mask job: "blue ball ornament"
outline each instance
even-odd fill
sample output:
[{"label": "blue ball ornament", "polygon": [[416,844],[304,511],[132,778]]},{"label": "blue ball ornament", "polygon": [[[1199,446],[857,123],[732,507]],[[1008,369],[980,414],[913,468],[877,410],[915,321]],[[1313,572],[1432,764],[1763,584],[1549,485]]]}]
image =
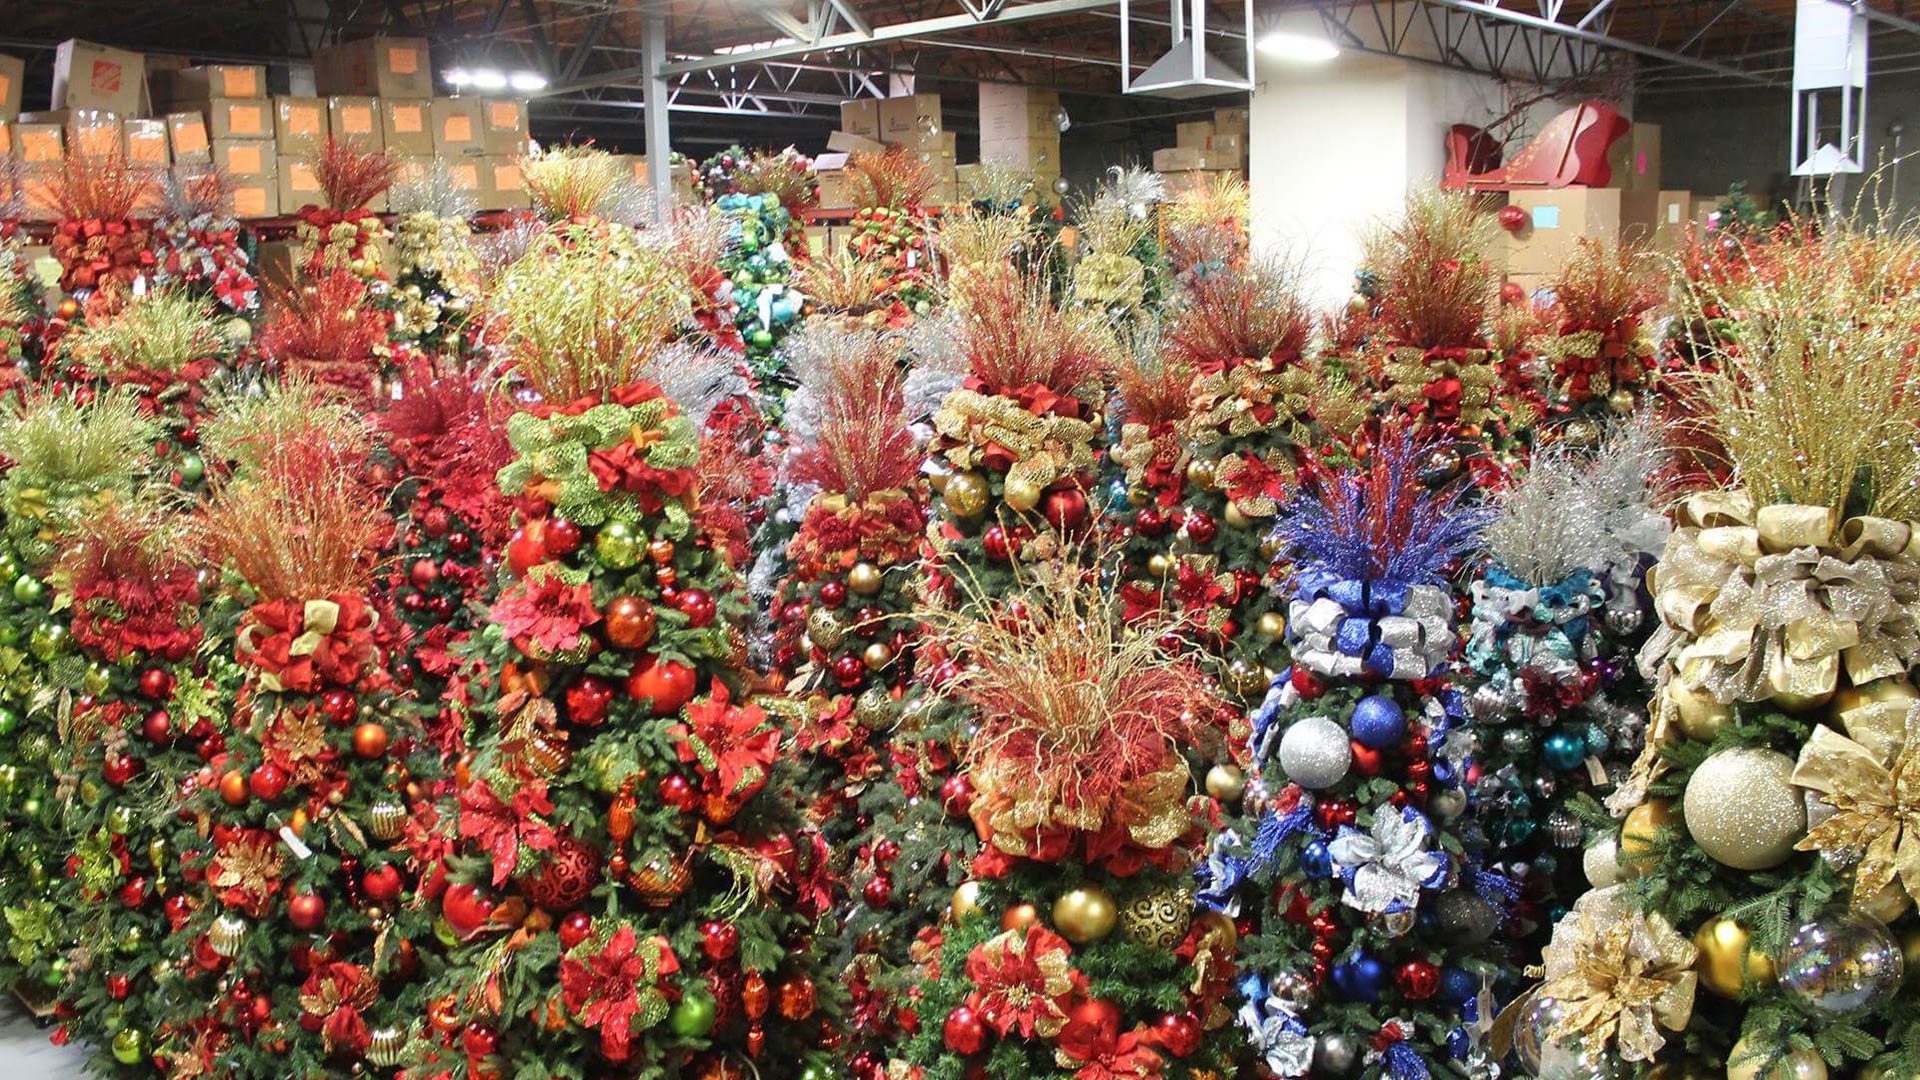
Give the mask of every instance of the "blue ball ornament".
[{"label": "blue ball ornament", "polygon": [[1441,995],[1444,1000],[1460,1006],[1474,999],[1479,990],[1481,980],[1469,971],[1457,967],[1447,966],[1442,968],[1441,977]]},{"label": "blue ball ornament", "polygon": [[1266,995],[1266,989],[1264,979],[1257,973],[1248,973],[1239,981],[1239,988],[1242,999],[1246,1001],[1257,1002],[1262,1001]]},{"label": "blue ball ornament", "polygon": [[1567,771],[1577,768],[1587,757],[1587,743],[1582,733],[1561,729],[1550,732],[1542,743],[1542,758],[1552,768],[1559,771]]},{"label": "blue ball ornament", "polygon": [[1355,740],[1370,749],[1383,749],[1397,744],[1405,738],[1408,727],[1406,715],[1401,706],[1390,698],[1382,695],[1370,695],[1357,701],[1350,718],[1350,730]]},{"label": "blue ball ornament", "polygon": [[1330,972],[1335,989],[1347,1000],[1371,1003],[1378,1001],[1385,985],[1385,972],[1379,960],[1365,954],[1357,954],[1352,958],[1337,965]]},{"label": "blue ball ornament", "polygon": [[1301,848],[1299,862],[1303,873],[1313,878],[1324,879],[1332,876],[1333,870],[1331,857],[1327,844],[1317,838],[1307,841]]}]

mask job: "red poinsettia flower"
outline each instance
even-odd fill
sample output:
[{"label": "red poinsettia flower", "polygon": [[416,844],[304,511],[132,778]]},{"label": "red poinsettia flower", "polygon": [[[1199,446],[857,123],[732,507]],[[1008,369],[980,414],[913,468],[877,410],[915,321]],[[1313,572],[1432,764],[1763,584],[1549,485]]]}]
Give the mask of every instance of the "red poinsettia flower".
[{"label": "red poinsettia flower", "polygon": [[302,1010],[301,1025],[308,1030],[320,1033],[329,1050],[345,1050],[357,1056],[364,1053],[370,1044],[370,1030],[361,1012],[378,998],[379,988],[365,968],[341,960],[316,966],[302,985],[300,996]]},{"label": "red poinsettia flower", "polygon": [[600,621],[601,615],[594,606],[591,587],[585,583],[570,586],[556,573],[535,571],[503,593],[492,606],[491,617],[523,653],[536,659],[546,659],[584,644],[584,629]]},{"label": "red poinsettia flower", "polygon": [[1157,1080],[1162,1074],[1162,1059],[1149,1043],[1150,1033],[1143,1028],[1136,1028],[1123,1034],[1119,1030],[1120,1014],[1119,1009],[1078,1009],[1059,1034],[1055,1047],[1064,1060],[1082,1066],[1075,1073],[1076,1080]]},{"label": "red poinsettia flower", "polygon": [[694,470],[687,468],[662,469],[653,466],[648,459],[658,432],[645,432],[607,449],[590,451],[587,465],[603,491],[625,491],[635,496],[643,513],[657,513],[669,498],[682,498],[693,491],[697,478]]},{"label": "red poinsettia flower", "polygon": [[477,842],[490,856],[493,869],[493,884],[498,887],[514,873],[522,848],[543,851],[552,850],[558,840],[554,829],[537,815],[552,813],[553,805],[547,797],[545,783],[535,780],[523,784],[509,800],[503,800],[486,780],[475,780],[460,795],[459,833],[462,838]]},{"label": "red poinsettia flower", "polygon": [[966,974],[977,988],[968,996],[968,1004],[1003,1036],[1016,1029],[1027,1039],[1039,1035],[1048,1039],[1060,1033],[1066,1022],[1066,1009],[1076,989],[1075,972],[1071,966],[1071,947],[1063,937],[1036,923],[1021,930],[1008,930],[972,949],[966,961]]},{"label": "red poinsettia flower", "polygon": [[710,698],[690,704],[685,711],[689,722],[670,727],[680,761],[696,764],[703,777],[703,787],[711,793],[745,799],[765,784],[769,768],[779,755],[779,732],[758,705],[732,706],[726,686],[716,680]]},{"label": "red poinsettia flower", "polygon": [[602,1054],[612,1061],[624,1061],[630,1054],[633,1018],[641,1012],[641,995],[658,996],[657,981],[679,970],[678,963],[663,938],[655,937],[642,944],[632,926],[622,925],[598,954],[581,957],[571,952],[561,960],[559,979],[565,1004],[583,1026],[599,1030]]},{"label": "red poinsettia flower", "polygon": [[1230,477],[1225,486],[1225,492],[1229,500],[1238,503],[1265,497],[1278,500],[1284,497],[1286,474],[1256,455],[1250,454],[1240,458],[1241,468]]}]

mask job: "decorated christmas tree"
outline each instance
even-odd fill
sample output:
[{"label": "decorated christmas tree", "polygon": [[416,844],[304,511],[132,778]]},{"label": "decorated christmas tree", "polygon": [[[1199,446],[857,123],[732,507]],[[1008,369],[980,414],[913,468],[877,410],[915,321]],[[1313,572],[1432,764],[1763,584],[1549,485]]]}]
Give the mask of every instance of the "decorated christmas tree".
[{"label": "decorated christmas tree", "polygon": [[1598,428],[1608,417],[1633,413],[1655,389],[1655,346],[1644,320],[1661,298],[1657,280],[1649,273],[1644,254],[1629,246],[1609,247],[1583,237],[1551,285],[1554,301],[1545,315],[1553,330],[1532,343],[1545,362],[1551,398],[1550,415],[1555,419],[1570,418],[1558,435],[1579,445],[1591,448],[1600,439]]},{"label": "decorated christmas tree", "polygon": [[1640,752],[1648,692],[1631,659],[1650,629],[1642,576],[1668,535],[1660,479],[1667,471],[1666,453],[1652,424],[1621,424],[1594,450],[1575,450],[1570,441],[1556,442],[1534,457],[1526,474],[1496,497],[1497,515],[1485,532],[1488,561],[1471,586],[1472,618],[1465,655],[1474,742],[1472,815],[1498,871],[1522,885],[1522,901],[1502,930],[1518,942],[1516,962],[1536,956],[1543,935],[1587,886],[1581,856],[1588,833],[1583,817],[1605,819],[1594,796],[1606,794]]},{"label": "decorated christmas tree", "polygon": [[1879,233],[1844,224],[1823,237],[1785,237],[1786,253],[1765,274],[1739,275],[1699,289],[1687,314],[1740,313],[1710,347],[1712,365],[1682,377],[1680,389],[1732,464],[1732,481],[1686,499],[1651,582],[1660,624],[1639,659],[1659,691],[1644,755],[1609,803],[1625,820],[1590,856],[1596,886],[1558,927],[1543,961],[1544,981],[1507,1016],[1518,1056],[1541,1076],[1583,1075],[1599,1061],[1679,1075],[1767,1076],[1903,1075],[1920,1066],[1920,1012],[1901,978],[1916,935],[1909,847],[1903,832],[1917,708],[1908,673],[1920,659],[1919,602],[1912,551],[1917,439],[1912,345],[1914,237],[1898,229]]},{"label": "decorated christmas tree", "polygon": [[258,316],[261,301],[260,290],[233,211],[231,185],[225,174],[209,166],[181,165],[162,177],[160,212],[153,225],[157,252],[154,279],[159,286],[184,288],[189,294],[211,299],[219,313],[250,321]]},{"label": "decorated christmas tree", "polygon": [[1203,847],[1204,827],[1187,806],[1192,780],[1180,745],[1214,706],[1209,679],[1190,661],[1164,649],[1159,626],[1128,628],[1115,616],[1111,597],[1097,584],[1104,571],[1066,550],[1067,558],[1023,565],[1019,589],[987,594],[967,585],[965,605],[927,612],[933,631],[962,668],[940,691],[965,715],[967,737],[954,743],[970,791],[965,813],[979,843],[937,924],[922,925],[918,942],[917,1029],[892,1050],[888,1075],[943,1080],[977,1077],[1211,1077],[1229,1069],[1241,1039],[1231,1028],[1235,926],[1216,912],[1196,916],[1188,873]]},{"label": "decorated christmas tree", "polygon": [[850,224],[852,231],[845,250],[864,267],[880,276],[879,301],[909,313],[923,311],[932,297],[932,267],[927,240],[930,223],[924,202],[935,182],[921,159],[904,147],[889,147],[883,151],[854,153],[848,160],[846,168],[849,196],[857,208]]},{"label": "decorated christmas tree", "polygon": [[1199,880],[1201,901],[1240,920],[1244,1004],[1240,1016],[1257,1056],[1275,1076],[1346,1080],[1478,1069],[1485,1056],[1475,1037],[1490,1017],[1489,987],[1501,969],[1501,944],[1491,941],[1515,886],[1475,864],[1459,834],[1468,800],[1458,758],[1465,716],[1443,673],[1455,643],[1444,574],[1473,544],[1481,516],[1460,507],[1460,487],[1431,489],[1419,473],[1422,445],[1391,425],[1360,467],[1339,472],[1314,464],[1278,518],[1275,532],[1291,562],[1288,639],[1293,661],[1252,716],[1251,756],[1260,775],[1246,787],[1246,827],[1217,835]]},{"label": "decorated christmas tree", "polygon": [[445,834],[447,883],[437,902],[457,945],[436,988],[426,1070],[462,1076],[739,1076],[774,1061],[798,1074],[827,1038],[833,987],[815,959],[814,922],[828,902],[823,846],[801,832],[788,809],[773,799],[785,733],[742,693],[744,595],[728,561],[697,533],[691,507],[698,447],[697,425],[658,389],[699,354],[667,347],[691,310],[669,258],[640,245],[632,232],[586,221],[554,228],[506,272],[495,298],[520,409],[506,424],[515,459],[499,473],[500,488],[521,507],[520,527],[506,548],[506,578],[477,646],[494,679],[479,707],[483,729]]},{"label": "decorated christmas tree", "polygon": [[157,264],[149,203],[157,193],[157,178],[149,168],[128,161],[117,148],[106,154],[85,154],[74,148],[63,157],[53,178],[39,182],[58,219],[49,248],[60,268],[59,289],[77,303],[77,310],[60,313],[64,320],[110,312],[152,278]]},{"label": "decorated christmas tree", "polygon": [[1170,195],[1161,212],[1166,260],[1178,284],[1185,285],[1216,272],[1243,266],[1249,256],[1249,194],[1246,184],[1233,172],[1212,172],[1203,183]]},{"label": "decorated christmas tree", "polygon": [[477,207],[475,198],[456,184],[444,159],[434,158],[421,174],[393,187],[389,200],[397,219],[394,225],[394,334],[430,355],[463,353],[471,344],[467,322],[479,294],[481,265],[469,222]]},{"label": "decorated christmas tree", "polygon": [[399,171],[399,160],[383,150],[370,150],[360,141],[329,136],[311,148],[306,161],[325,199],[325,205],[309,204],[296,209],[297,270],[310,281],[343,272],[367,280],[381,275],[379,242],[389,235],[379,214],[367,208],[369,203],[388,189]]},{"label": "decorated christmas tree", "polygon": [[[801,214],[819,198],[809,161],[792,151],[744,155],[735,147],[702,165],[710,201],[730,226],[730,246],[720,266],[732,280],[737,324],[744,342],[749,372],[760,394],[761,407],[770,422],[777,423],[793,381],[777,346],[801,318],[806,298],[788,283],[797,264],[808,256]],[[725,179],[714,180],[718,169]]]},{"label": "decorated christmas tree", "polygon": [[36,1007],[51,1000],[64,978],[74,929],[58,918],[51,896],[74,845],[66,824],[69,801],[60,788],[67,775],[60,740],[81,696],[104,692],[111,677],[107,669],[82,657],[69,630],[73,611],[55,607],[56,593],[48,578],[71,535],[107,505],[129,499],[149,470],[148,455],[162,433],[159,422],[146,415],[132,393],[116,391],[95,395],[84,387],[79,393],[34,391],[11,403],[0,423],[0,453],[11,463],[0,483],[0,509],[7,515],[0,536],[0,573],[10,585],[0,596],[0,771],[7,842],[0,856],[0,914],[5,920],[4,952],[0,954],[0,984],[17,989]]},{"label": "decorated christmas tree", "polygon": [[190,985],[178,995],[167,1042],[152,1048],[175,1075],[265,1076],[367,1070],[386,1076],[403,1063],[411,1026],[423,1013],[432,913],[414,898],[421,868],[402,841],[410,821],[431,811],[424,799],[439,762],[407,710],[395,707],[397,690],[388,669],[395,629],[373,604],[373,547],[390,525],[365,478],[367,447],[364,431],[317,410],[292,417],[262,411],[285,422],[251,432],[238,469],[218,487],[198,523],[203,544],[224,565],[249,601],[230,640],[242,678],[222,748],[209,756],[203,778],[184,794],[182,810],[207,829],[181,863],[190,888],[184,912],[174,915],[174,939]]},{"label": "decorated christmas tree", "polygon": [[1157,311],[1165,299],[1169,284],[1159,247],[1157,208],[1166,191],[1161,176],[1141,169],[1114,167],[1097,192],[1074,207],[1075,260],[1071,290],[1076,301],[1098,307],[1120,324],[1129,324],[1142,314]]}]

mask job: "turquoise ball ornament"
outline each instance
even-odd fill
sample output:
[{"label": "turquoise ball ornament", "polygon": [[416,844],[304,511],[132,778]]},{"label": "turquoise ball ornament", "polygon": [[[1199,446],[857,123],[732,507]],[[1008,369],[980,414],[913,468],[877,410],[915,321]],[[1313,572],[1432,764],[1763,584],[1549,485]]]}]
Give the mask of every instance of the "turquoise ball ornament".
[{"label": "turquoise ball ornament", "polygon": [[1588,750],[1587,741],[1583,734],[1568,730],[1555,730],[1547,735],[1542,745],[1542,758],[1552,769],[1565,772],[1577,768],[1585,760]]}]

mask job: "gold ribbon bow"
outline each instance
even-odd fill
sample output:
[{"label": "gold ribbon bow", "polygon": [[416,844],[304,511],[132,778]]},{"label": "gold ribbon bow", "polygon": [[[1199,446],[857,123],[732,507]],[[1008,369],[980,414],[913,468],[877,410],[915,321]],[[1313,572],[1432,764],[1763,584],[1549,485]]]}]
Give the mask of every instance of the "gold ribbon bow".
[{"label": "gold ribbon bow", "polygon": [[947,395],[933,417],[937,432],[954,442],[944,453],[955,469],[970,470],[982,464],[991,446],[1003,447],[1015,460],[1007,475],[1008,481],[1029,481],[1042,488],[1093,466],[1094,460],[1093,442],[1098,430],[1086,420],[1050,414],[1035,415],[1010,398],[986,395],[962,388]]},{"label": "gold ribbon bow", "polygon": [[1425,386],[1442,379],[1453,378],[1460,382],[1459,419],[1463,424],[1484,424],[1493,417],[1494,393],[1500,379],[1491,352],[1483,349],[1464,349],[1464,356],[1432,356],[1425,350],[1412,346],[1398,346],[1389,350],[1382,370],[1388,383],[1383,396],[1390,402],[1403,408],[1423,400]]},{"label": "gold ribbon bow", "polygon": [[[1312,374],[1287,360],[1270,356],[1246,361],[1196,379],[1191,392],[1193,409],[1185,423],[1189,439],[1199,444],[1215,441],[1221,433],[1239,439],[1268,430],[1296,425],[1310,412],[1316,381]],[[1261,419],[1257,410],[1270,405],[1275,412],[1269,419]]]},{"label": "gold ribbon bow", "polygon": [[1123,827],[1131,841],[1147,849],[1164,848],[1186,832],[1191,823],[1184,800],[1190,776],[1184,761],[1175,757],[1156,771],[1133,779],[1108,799],[1069,798],[1058,783],[1047,783],[1024,764],[1003,759],[990,760],[975,770],[975,781],[980,791],[971,814],[982,839],[1006,854],[1022,857],[1032,854],[1041,835],[1058,829],[1097,833],[1111,826]]},{"label": "gold ribbon bow", "polygon": [[1115,462],[1123,467],[1129,487],[1144,484],[1146,470],[1157,461],[1165,462],[1169,469],[1181,470],[1190,456],[1185,443],[1174,430],[1162,430],[1156,435],[1148,425],[1130,421],[1122,425],[1119,442],[1112,453]]},{"label": "gold ribbon bow", "polygon": [[1840,863],[1856,861],[1850,906],[1856,911],[1868,910],[1896,882],[1909,898],[1920,898],[1920,738],[1920,704],[1886,702],[1847,711],[1842,718],[1849,732],[1845,736],[1827,726],[1816,727],[1801,750],[1792,777],[1793,784],[1819,793],[1834,812],[1813,827],[1795,847],[1839,856]]}]

